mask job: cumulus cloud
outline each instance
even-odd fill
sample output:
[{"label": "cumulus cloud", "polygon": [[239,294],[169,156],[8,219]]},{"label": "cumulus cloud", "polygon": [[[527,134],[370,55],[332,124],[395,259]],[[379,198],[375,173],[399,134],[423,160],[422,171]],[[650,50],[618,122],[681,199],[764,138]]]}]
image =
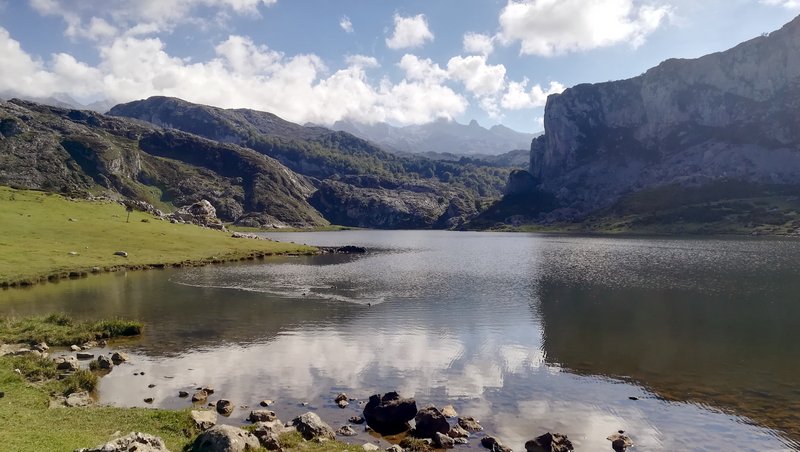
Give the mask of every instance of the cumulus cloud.
[{"label": "cumulus cloud", "polygon": [[354,31],[353,25],[351,21],[347,15],[341,17],[339,24],[342,29],[343,30],[347,33],[353,33]]},{"label": "cumulus cloud", "polygon": [[346,59],[346,67],[332,72],[317,55],[300,55],[288,56],[241,36],[232,35],[214,47],[215,55],[206,61],[197,62],[169,55],[161,39],[120,36],[100,47],[100,62],[95,66],[88,65],[67,54],[55,54],[47,61],[36,60],[27,54],[5,29],[0,28],[0,92],[9,91],[25,96],[44,97],[63,92],[86,98],[105,98],[113,102],[125,102],[154,95],[176,96],[190,101],[223,107],[250,108],[273,112],[289,120],[300,123],[310,122],[328,124],[346,118],[369,123],[384,121],[406,124],[421,124],[440,118],[451,119],[465,112],[468,105],[466,98],[449,87],[436,82],[436,77],[408,77],[394,83],[385,78],[376,83],[367,78],[366,69],[379,64],[373,57],[355,54]]},{"label": "cumulus cloud", "polygon": [[546,104],[547,97],[552,94],[558,94],[564,91],[565,86],[558,82],[550,82],[549,86],[545,88],[538,84],[534,85],[529,91],[527,88],[529,81],[526,77],[522,82],[509,82],[507,90],[503,96],[501,102],[502,107],[508,110],[515,110],[531,108],[542,107]]},{"label": "cumulus cloud", "polygon": [[497,37],[506,44],[520,42],[520,54],[549,56],[604,47],[626,42],[635,47],[642,45],[648,36],[660,27],[671,14],[671,8],[666,5],[644,3],[638,0],[510,0],[501,12],[499,19],[501,30]]},{"label": "cumulus cloud", "polygon": [[387,47],[394,49],[414,48],[423,46],[426,42],[434,40],[434,35],[430,30],[425,16],[422,14],[410,17],[403,17],[396,14],[394,17],[394,30],[391,36],[385,40]]},{"label": "cumulus cloud", "polygon": [[502,64],[494,65],[487,64],[486,57],[475,55],[465,57],[461,56],[457,56],[450,59],[447,64],[448,72],[451,77],[462,82],[467,90],[478,96],[487,96],[495,94],[502,90],[505,84],[506,67]]},{"label": "cumulus cloud", "polygon": [[472,54],[477,54],[488,55],[492,53],[494,49],[494,38],[485,34],[475,33],[466,33],[463,38],[463,47],[465,52]]},{"label": "cumulus cloud", "polygon": [[110,38],[117,35],[120,30],[129,30],[128,35],[148,34],[169,30],[177,24],[188,22],[207,24],[209,20],[192,16],[195,10],[201,7],[218,9],[220,13],[210,20],[224,23],[227,12],[258,17],[260,8],[275,4],[277,0],[140,0],[133,1],[114,0],[29,0],[33,9],[43,15],[61,16],[66,23],[65,36],[72,38],[84,38],[97,41]]},{"label": "cumulus cloud", "polygon": [[406,54],[401,59],[398,65],[405,73],[406,79],[413,80],[426,81],[432,83],[440,83],[449,77],[448,72],[435,63],[430,59],[422,59],[414,55]]}]

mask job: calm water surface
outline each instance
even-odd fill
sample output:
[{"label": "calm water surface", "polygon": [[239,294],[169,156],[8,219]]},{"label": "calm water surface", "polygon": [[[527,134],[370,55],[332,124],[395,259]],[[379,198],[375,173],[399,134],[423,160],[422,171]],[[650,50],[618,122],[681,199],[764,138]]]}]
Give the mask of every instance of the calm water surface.
[{"label": "calm water surface", "polygon": [[[112,274],[21,290],[0,291],[0,313],[20,315],[61,311],[88,318],[119,316],[144,320],[148,326],[144,338],[117,346],[133,353],[132,363],[120,366],[100,381],[100,402],[122,406],[146,406],[143,397],[155,397],[154,407],[186,407],[190,402],[176,398],[177,390],[213,384],[217,395],[251,407],[266,398],[276,400],[275,410],[284,421],[311,408],[336,428],[362,409],[355,403],[341,411],[331,401],[340,390],[360,399],[394,389],[417,399],[419,405],[452,403],[461,414],[477,416],[489,432],[519,451],[526,440],[549,430],[568,434],[578,450],[611,450],[606,436],[619,429],[628,431],[640,451],[800,450],[800,242],[788,240],[598,238],[426,231],[345,231],[320,233],[274,234],[275,239],[321,245],[358,244],[375,250],[364,256],[329,255],[190,269]],[[238,408],[229,421],[239,423],[250,410]],[[360,432],[359,440],[375,440]]]}]

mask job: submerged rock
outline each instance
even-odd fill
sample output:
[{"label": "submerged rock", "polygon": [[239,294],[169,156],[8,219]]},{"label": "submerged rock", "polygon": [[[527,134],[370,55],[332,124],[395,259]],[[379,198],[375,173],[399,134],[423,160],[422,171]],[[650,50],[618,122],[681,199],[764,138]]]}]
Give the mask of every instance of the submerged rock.
[{"label": "submerged rock", "polygon": [[558,433],[552,433],[548,432],[525,443],[526,452],[566,452],[573,451],[574,449],[572,444],[566,436]]},{"label": "submerged rock", "polygon": [[140,452],[169,452],[164,442],[161,438],[149,434],[133,432],[128,435],[97,446],[93,448],[87,448],[79,449],[75,452],[129,452],[133,451]]}]

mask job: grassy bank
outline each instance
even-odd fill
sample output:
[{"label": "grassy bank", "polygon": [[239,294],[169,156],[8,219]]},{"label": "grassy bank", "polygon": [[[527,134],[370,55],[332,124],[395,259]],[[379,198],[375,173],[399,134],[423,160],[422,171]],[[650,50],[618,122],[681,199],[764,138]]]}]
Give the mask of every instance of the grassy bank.
[{"label": "grassy bank", "polygon": [[52,346],[67,346],[75,344],[82,344],[92,340],[107,338],[135,336],[141,334],[143,327],[141,322],[118,319],[95,321],[77,321],[64,314],[53,314],[46,316],[23,318],[5,318],[0,315],[0,343],[25,343],[30,344],[44,342]]},{"label": "grassy bank", "polygon": [[[100,202],[68,199],[56,194],[0,187],[0,285],[19,284],[23,285],[70,276],[77,277],[96,271],[120,268],[160,267],[174,265],[190,265],[285,253],[311,253],[316,250],[312,247],[288,243],[232,238],[231,234],[190,225],[172,224],[142,212],[132,212],[128,222],[125,207],[113,202]],[[127,257],[113,255],[118,251],[129,253]]]},{"label": "grassy bank", "polygon": [[336,231],[359,230],[363,228],[335,225],[324,226],[312,228],[260,228],[240,226],[230,225],[225,225],[229,230],[239,232],[253,233],[258,232],[327,232]]}]

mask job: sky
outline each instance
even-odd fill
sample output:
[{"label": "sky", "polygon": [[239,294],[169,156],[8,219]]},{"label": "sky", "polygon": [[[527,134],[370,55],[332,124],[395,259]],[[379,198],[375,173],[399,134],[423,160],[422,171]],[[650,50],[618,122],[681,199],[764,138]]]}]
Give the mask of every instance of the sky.
[{"label": "sky", "polygon": [[120,103],[160,94],[227,108],[250,108],[272,112],[292,122],[328,125],[340,120],[400,125],[423,124],[442,118],[467,123],[474,118],[483,126],[502,124],[525,133],[541,131],[546,97],[574,85],[635,77],[668,58],[693,58],[721,50],[779,28],[800,13],[800,0],[208,0],[0,0],[0,92],[39,98],[68,95],[84,104],[102,100]]}]

